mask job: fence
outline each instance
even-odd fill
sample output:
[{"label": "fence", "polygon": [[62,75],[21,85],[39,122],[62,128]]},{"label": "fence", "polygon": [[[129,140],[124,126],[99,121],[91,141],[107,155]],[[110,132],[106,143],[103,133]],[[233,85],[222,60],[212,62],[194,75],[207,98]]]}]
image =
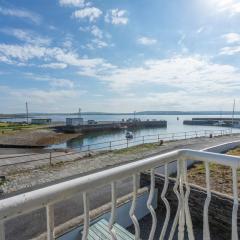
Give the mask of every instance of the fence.
[{"label": "fence", "polygon": [[57,162],[57,158],[60,161],[68,160],[62,158],[70,158],[71,161],[74,157],[76,158],[80,156],[80,154],[88,154],[92,152],[104,151],[108,151],[127,148],[143,144],[150,143],[161,143],[161,141],[170,141],[184,139],[188,139],[200,137],[210,137],[227,135],[232,133],[231,129],[225,129],[223,130],[207,130],[193,131],[173,133],[160,134],[139,136],[132,139],[121,139],[112,141],[96,143],[94,144],[81,146],[81,148],[73,148],[71,152],[60,152],[53,149],[48,150],[51,152],[43,153],[38,153],[24,154],[5,157],[0,157],[0,161],[4,162],[0,166],[0,168],[21,165],[19,164],[24,164],[38,162],[45,162],[51,165]]}]

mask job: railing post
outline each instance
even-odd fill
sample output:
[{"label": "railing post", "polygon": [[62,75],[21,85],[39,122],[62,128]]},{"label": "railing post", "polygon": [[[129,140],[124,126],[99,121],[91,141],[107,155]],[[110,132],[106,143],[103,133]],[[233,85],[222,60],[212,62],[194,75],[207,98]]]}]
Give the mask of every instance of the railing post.
[{"label": "railing post", "polygon": [[109,143],[109,149],[111,152],[111,140]]},{"label": "railing post", "polygon": [[178,234],[178,238],[179,240],[183,240],[184,239],[185,225],[185,213],[184,208],[185,210],[184,201],[184,191],[183,187],[184,177],[184,160],[181,158],[179,161],[179,180],[180,198],[180,208],[179,219]]},{"label": "railing post", "polygon": [[47,205],[46,209],[47,221],[47,240],[54,240],[54,209],[53,205]]},{"label": "railing post", "polygon": [[87,192],[83,192],[83,197],[84,213],[84,223],[82,240],[87,240],[88,238],[89,226],[90,222],[89,209],[90,209],[89,202],[89,196]]},{"label": "railing post", "polygon": [[2,221],[0,221],[0,240],[5,240],[5,233],[4,222]]}]

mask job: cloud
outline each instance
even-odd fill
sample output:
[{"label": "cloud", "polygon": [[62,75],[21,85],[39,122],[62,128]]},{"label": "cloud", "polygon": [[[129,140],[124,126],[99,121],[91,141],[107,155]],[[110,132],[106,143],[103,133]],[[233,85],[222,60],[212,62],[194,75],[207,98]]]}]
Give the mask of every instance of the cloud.
[{"label": "cloud", "polygon": [[26,10],[13,8],[6,8],[0,7],[0,14],[7,16],[17,17],[20,18],[24,18],[29,20],[35,23],[36,24],[40,24],[41,20],[41,17],[37,14]]},{"label": "cloud", "polygon": [[58,63],[54,62],[56,63],[52,62],[54,63],[43,64],[39,66],[43,68],[59,69],[65,69],[67,66],[67,64],[63,63]]},{"label": "cloud", "polygon": [[157,40],[156,39],[142,36],[143,37],[139,37],[137,40],[137,44],[138,43],[142,45],[153,45],[157,43]]},{"label": "cloud", "polygon": [[46,37],[42,37],[35,33],[34,32],[21,29],[13,28],[2,28],[4,29],[0,29],[0,33],[1,32],[8,35],[15,37],[20,40],[26,43],[42,46],[43,45],[50,45],[51,41],[51,39]]},{"label": "cloud", "polygon": [[199,34],[205,30],[205,27],[199,27],[201,28],[197,29],[196,33]]},{"label": "cloud", "polygon": [[102,15],[102,11],[99,9],[95,7],[86,7],[86,8],[78,10],[75,11],[72,15],[73,18],[80,19],[88,18],[90,22],[94,22],[97,19]]},{"label": "cloud", "polygon": [[212,3],[216,9],[220,12],[227,12],[231,14],[232,16],[236,14],[239,14],[240,12],[240,2],[237,0],[214,0]]},{"label": "cloud", "polygon": [[96,39],[93,39],[90,41],[91,42],[86,44],[86,48],[90,49],[91,50],[95,50],[93,49],[100,48],[100,49],[103,48],[108,47],[108,43],[104,41],[100,40],[102,39],[94,38]]},{"label": "cloud", "polygon": [[92,35],[98,38],[102,39],[103,38],[103,34],[102,30],[95,25],[94,24],[91,28],[91,31]]},{"label": "cloud", "polygon": [[59,0],[60,7],[61,6],[70,6],[79,7],[83,7],[85,4],[85,0]]},{"label": "cloud", "polygon": [[231,47],[225,47],[220,50],[220,55],[232,55],[239,54],[240,52],[240,46],[235,46]]},{"label": "cloud", "polygon": [[233,43],[240,42],[240,34],[236,33],[230,33],[222,35],[222,38],[228,43]]},{"label": "cloud", "polygon": [[196,94],[201,94],[205,95],[214,94],[221,92],[222,97],[225,94],[240,90],[240,73],[238,69],[230,65],[218,64],[212,62],[206,58],[198,56],[175,56],[173,57],[159,60],[159,59],[148,60],[144,62],[144,64],[138,67],[124,68],[115,67],[111,69],[109,68],[105,71],[95,72],[95,77],[102,81],[106,82],[113,89],[117,91],[123,91],[130,90],[138,86],[144,87],[146,85],[178,89],[187,93]]},{"label": "cloud", "polygon": [[107,23],[111,23],[115,25],[124,25],[128,23],[128,17],[126,16],[127,12],[126,10],[121,10],[117,8],[115,9],[113,9],[109,10],[105,16],[105,20]]},{"label": "cloud", "polygon": [[[111,68],[114,66],[102,58],[84,58],[79,56],[76,52],[66,49],[55,47],[51,48],[49,47],[37,46],[28,44],[24,45],[0,44],[0,62],[3,62],[7,64],[23,65],[25,66],[29,65],[30,66],[34,65],[33,60],[38,60],[37,64],[42,67],[63,68],[66,66],[71,66],[76,67],[82,71],[85,72],[89,71],[93,72],[97,69],[102,69]],[[100,41],[102,40],[98,40],[93,42],[95,44],[100,48],[105,47],[106,43]]]},{"label": "cloud", "polygon": [[64,89],[69,88],[73,88],[74,86],[74,82],[71,80],[67,79],[57,78],[49,76],[46,76],[36,75],[32,73],[26,73],[25,76],[30,79],[36,81],[38,81],[49,82],[50,86],[56,88],[62,88]]}]

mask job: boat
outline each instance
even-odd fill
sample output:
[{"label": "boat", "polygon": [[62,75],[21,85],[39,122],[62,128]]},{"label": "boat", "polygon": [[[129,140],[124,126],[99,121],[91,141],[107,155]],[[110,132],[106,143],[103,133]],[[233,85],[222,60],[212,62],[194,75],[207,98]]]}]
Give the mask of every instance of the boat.
[{"label": "boat", "polygon": [[220,120],[216,122],[212,125],[215,126],[225,126],[226,125],[224,121]]},{"label": "boat", "polygon": [[129,131],[127,131],[126,136],[127,139],[129,139],[133,138],[133,133]]}]

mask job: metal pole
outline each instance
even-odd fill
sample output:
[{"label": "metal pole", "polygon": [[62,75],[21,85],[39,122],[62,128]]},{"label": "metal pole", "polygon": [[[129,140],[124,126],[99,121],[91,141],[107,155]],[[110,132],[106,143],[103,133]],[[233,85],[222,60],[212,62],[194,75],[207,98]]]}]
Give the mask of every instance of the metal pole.
[{"label": "metal pole", "polygon": [[233,108],[232,117],[232,121],[231,132],[232,134],[234,121],[235,107],[235,100],[234,98]]},{"label": "metal pole", "polygon": [[29,123],[29,116],[28,107],[28,103],[26,101],[26,112],[27,124]]},{"label": "metal pole", "polygon": [[109,144],[110,152],[111,150],[111,142],[110,140]]}]

